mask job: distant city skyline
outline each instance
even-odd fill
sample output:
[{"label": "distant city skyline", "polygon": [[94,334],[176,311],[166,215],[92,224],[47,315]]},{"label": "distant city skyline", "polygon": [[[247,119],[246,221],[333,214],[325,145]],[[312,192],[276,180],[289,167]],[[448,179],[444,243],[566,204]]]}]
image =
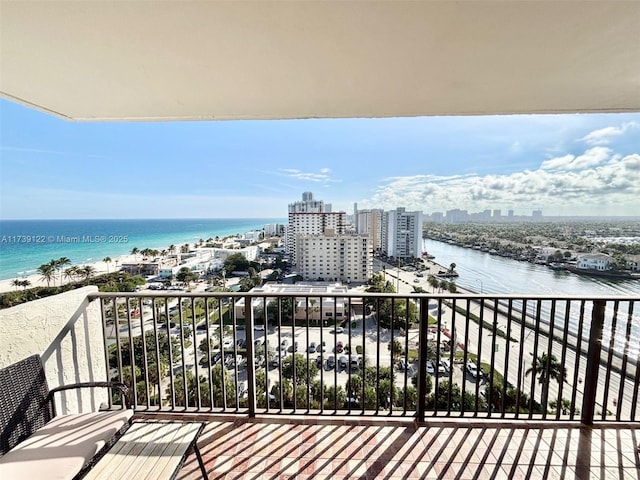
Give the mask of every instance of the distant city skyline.
[{"label": "distant city skyline", "polygon": [[373,208],[419,210],[427,214],[455,209],[477,212],[488,210],[514,211],[514,215],[531,215],[532,210],[542,210],[545,216],[634,216],[640,209],[640,114],[478,116],[474,117],[428,117],[377,119],[321,119],[276,121],[91,123],[70,122],[5,100],[0,100],[0,219],[177,218],[286,218],[288,204],[307,191],[332,204],[332,210],[352,213],[354,201],[361,210]]}]

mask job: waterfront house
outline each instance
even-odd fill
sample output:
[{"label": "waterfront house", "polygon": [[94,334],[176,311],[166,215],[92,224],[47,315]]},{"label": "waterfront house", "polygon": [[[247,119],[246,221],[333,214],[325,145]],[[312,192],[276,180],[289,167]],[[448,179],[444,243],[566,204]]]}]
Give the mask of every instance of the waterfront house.
[{"label": "waterfront house", "polygon": [[605,254],[595,253],[597,254],[584,254],[578,255],[577,260],[577,268],[581,270],[589,270],[606,271],[610,270],[612,265],[614,261],[613,257]]}]

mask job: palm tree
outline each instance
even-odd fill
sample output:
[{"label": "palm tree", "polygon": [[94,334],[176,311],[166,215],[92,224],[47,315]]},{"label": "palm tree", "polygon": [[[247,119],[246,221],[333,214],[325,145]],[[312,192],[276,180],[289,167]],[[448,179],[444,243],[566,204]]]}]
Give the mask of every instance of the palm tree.
[{"label": "palm tree", "polygon": [[62,285],[62,272],[63,268],[71,264],[71,260],[69,258],[65,257],[60,257],[59,259],[55,260],[54,261],[53,259],[55,271],[56,270],[60,272],[60,282]]},{"label": "palm tree", "polygon": [[104,261],[107,265],[107,273],[109,273],[109,263],[113,262],[112,261],[112,259],[108,256],[104,258],[103,259],[103,263]]},{"label": "palm tree", "polygon": [[21,286],[26,290],[30,285],[31,287],[31,282],[29,280],[25,279],[25,280],[20,281],[20,286]]},{"label": "palm tree", "polygon": [[542,387],[542,402],[543,408],[546,408],[548,397],[548,388],[550,380],[556,380],[559,384],[560,381],[565,382],[567,377],[567,370],[557,359],[553,354],[549,356],[545,353],[533,359],[531,367],[525,371],[525,375],[533,374],[534,376],[539,375],[538,382]]},{"label": "palm tree", "polygon": [[135,247],[131,250],[131,254],[135,256],[135,257],[137,261],[137,257],[140,252],[139,248]]},{"label": "palm tree", "polygon": [[172,244],[168,247],[169,253],[174,254],[176,250],[176,246]]},{"label": "palm tree", "polygon": [[40,265],[37,270],[43,279],[47,282],[47,286],[49,287],[51,281],[55,274],[55,269],[51,262]]},{"label": "palm tree", "polygon": [[451,263],[449,269],[449,273],[453,273],[457,265],[455,264],[457,263]]},{"label": "palm tree", "polygon": [[19,279],[15,279],[11,281],[12,286],[16,287],[16,291],[19,286],[22,286],[22,281]]},{"label": "palm tree", "polygon": [[309,303],[311,307],[311,313],[312,311],[311,318],[315,320],[315,318],[314,313],[318,311],[319,310],[316,306],[317,300],[315,298],[309,299]]},{"label": "palm tree", "polygon": [[75,266],[73,266],[64,270],[64,273],[65,277],[68,281],[72,281],[79,273],[79,267]]},{"label": "palm tree", "polygon": [[95,274],[95,269],[92,265],[88,265],[80,269],[80,272],[83,277],[84,275],[85,280],[87,280],[92,276]]}]

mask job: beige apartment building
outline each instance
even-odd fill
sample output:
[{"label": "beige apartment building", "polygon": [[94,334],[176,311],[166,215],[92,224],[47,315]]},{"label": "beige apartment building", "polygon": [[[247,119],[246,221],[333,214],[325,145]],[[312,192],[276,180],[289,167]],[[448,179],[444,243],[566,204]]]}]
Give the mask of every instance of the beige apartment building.
[{"label": "beige apartment building", "polygon": [[307,235],[298,237],[298,271],[305,280],[316,281],[337,281],[347,283],[355,282],[357,283],[366,282],[373,272],[373,252],[372,243],[369,235],[338,235],[333,229],[326,229],[323,235]]}]

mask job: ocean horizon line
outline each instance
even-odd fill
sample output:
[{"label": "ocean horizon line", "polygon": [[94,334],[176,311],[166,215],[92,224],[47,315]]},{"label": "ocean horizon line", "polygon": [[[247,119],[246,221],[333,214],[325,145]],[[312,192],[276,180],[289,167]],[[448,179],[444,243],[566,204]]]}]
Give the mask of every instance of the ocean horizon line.
[{"label": "ocean horizon line", "polygon": [[171,217],[119,218],[108,218],[0,218],[0,222],[9,221],[108,221],[112,220],[117,221],[158,220],[167,220],[171,221],[188,220],[279,220],[288,221],[286,217],[177,217],[173,218]]},{"label": "ocean horizon line", "polygon": [[180,218],[176,219],[52,219],[45,220],[27,219],[0,219],[0,280],[17,278],[34,273],[40,265],[61,257],[69,258],[73,265],[79,265],[98,262],[107,257],[119,257],[129,254],[133,248],[163,249],[173,244],[177,246],[187,243],[196,243],[201,239],[206,240],[210,238],[231,236],[263,228],[265,224],[287,222],[281,218]]}]

